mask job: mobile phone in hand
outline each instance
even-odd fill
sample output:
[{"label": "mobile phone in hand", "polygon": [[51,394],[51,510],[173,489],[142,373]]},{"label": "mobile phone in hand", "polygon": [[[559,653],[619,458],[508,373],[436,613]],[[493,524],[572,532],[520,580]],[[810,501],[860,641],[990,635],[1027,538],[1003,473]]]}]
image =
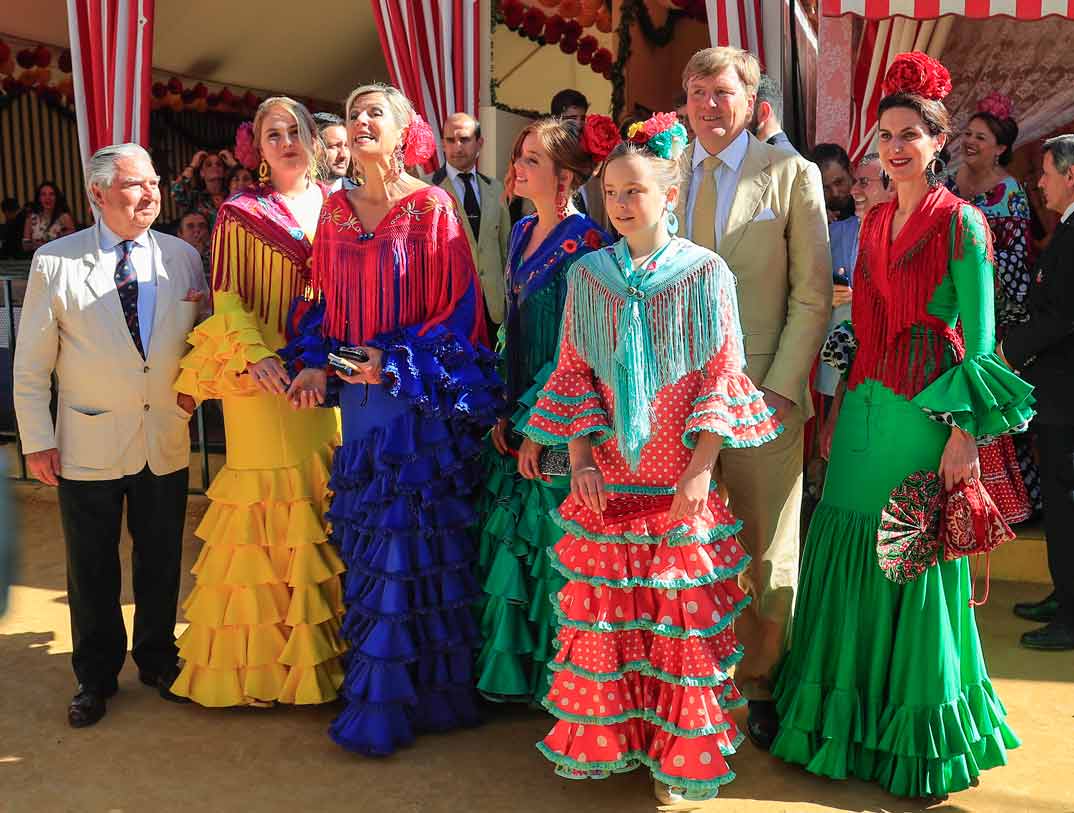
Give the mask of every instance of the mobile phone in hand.
[{"label": "mobile phone in hand", "polygon": [[340,356],[333,353],[329,353],[327,358],[329,367],[340,373],[350,376],[358,374],[360,371],[356,365],[348,359]]}]

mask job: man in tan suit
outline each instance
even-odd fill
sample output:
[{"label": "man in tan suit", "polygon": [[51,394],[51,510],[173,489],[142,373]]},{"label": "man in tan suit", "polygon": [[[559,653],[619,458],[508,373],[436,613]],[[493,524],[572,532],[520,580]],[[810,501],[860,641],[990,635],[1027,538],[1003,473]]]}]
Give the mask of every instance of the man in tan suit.
[{"label": "man in tan suit", "polygon": [[509,211],[503,200],[504,190],[502,182],[477,172],[477,161],[484,143],[479,123],[466,113],[454,113],[444,122],[443,145],[447,163],[434,174],[433,183],[442,187],[452,195],[470,242],[484,295],[488,327],[493,341],[504,317],[505,299],[504,278],[511,228]]},{"label": "man in tan suit", "polygon": [[753,449],[725,449],[720,453],[718,477],[728,491],[731,509],[744,523],[741,540],[753,559],[741,582],[753,600],[740,617],[735,628],[746,654],[736,668],[736,682],[751,703],[747,731],[758,746],[767,748],[779,727],[770,692],[772,674],[784,652],[797,582],[803,459],[803,423],[811,414],[807,380],[831,314],[832,280],[823,192],[818,168],[797,155],[759,141],[748,132],[760,71],[755,57],[736,48],[709,48],[695,54],[683,73],[688,115],[697,138],[683,156],[687,181],[680,195],[679,219],[690,239],[721,254],[736,277],[748,372],[784,425],[784,433],[774,441]]},{"label": "man in tan suit", "polygon": [[[91,726],[105,714],[106,700],[116,693],[128,643],[120,602],[120,534],[125,502],[131,537],[135,609],[132,653],[142,682],[157,689],[165,699],[183,702],[168,691],[178,672],[174,630],[179,589],[190,449],[188,423],[194,401],[172,390],[189,331],[209,301],[198,251],[178,238],[149,230],[160,209],[159,178],[146,151],[133,143],[102,148],[87,162],[86,185],[99,220],[95,226],[46,244],[34,254],[18,335],[14,366],[14,398],[22,445],[31,475],[57,488],[67,554],[67,589],[73,636],[72,664],[80,686],[67,711],[71,727]],[[55,372],[59,403],[55,427],[50,412],[50,381]]]}]

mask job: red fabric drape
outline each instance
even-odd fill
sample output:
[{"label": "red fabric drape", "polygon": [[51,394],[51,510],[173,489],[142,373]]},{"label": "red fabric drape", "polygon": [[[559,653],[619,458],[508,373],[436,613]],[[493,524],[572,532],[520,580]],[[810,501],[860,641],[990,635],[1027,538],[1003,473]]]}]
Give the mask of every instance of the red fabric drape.
[{"label": "red fabric drape", "polygon": [[[479,105],[480,50],[477,45],[479,25],[477,0],[371,0],[381,44],[393,83],[409,97],[417,110],[439,136],[444,120],[454,112],[465,112],[477,118]],[[444,159],[438,137],[436,156],[424,167],[431,171]]]},{"label": "red fabric drape", "polygon": [[149,133],[149,99],[152,57],[154,0],[103,0],[92,2],[81,0],[67,0],[67,8],[80,147],[84,164],[96,150],[113,143],[132,142],[147,146]]}]

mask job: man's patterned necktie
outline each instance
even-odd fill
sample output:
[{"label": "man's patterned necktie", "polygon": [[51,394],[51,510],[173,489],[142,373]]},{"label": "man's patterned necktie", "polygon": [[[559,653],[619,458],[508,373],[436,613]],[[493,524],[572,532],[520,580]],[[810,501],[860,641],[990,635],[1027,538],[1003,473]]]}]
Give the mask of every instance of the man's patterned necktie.
[{"label": "man's patterned necktie", "polygon": [[130,240],[126,240],[119,243],[122,253],[116,267],[114,277],[125,319],[131,336],[138,351],[144,360],[145,354],[141,339],[138,312],[138,285],[136,273],[130,258],[130,254],[135,242]]}]

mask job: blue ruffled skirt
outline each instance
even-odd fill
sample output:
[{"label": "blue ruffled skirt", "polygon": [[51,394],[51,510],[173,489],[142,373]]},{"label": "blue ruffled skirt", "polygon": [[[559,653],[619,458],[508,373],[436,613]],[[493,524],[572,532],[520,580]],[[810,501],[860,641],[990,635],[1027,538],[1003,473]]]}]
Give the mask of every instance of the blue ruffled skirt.
[{"label": "blue ruffled skirt", "polygon": [[346,564],[343,633],[352,646],[343,691],[347,705],[331,726],[331,737],[343,747],[367,755],[387,755],[412,742],[417,733],[474,725],[478,722],[472,674],[473,654],[480,641],[471,607],[481,592],[472,573],[476,551],[470,528],[475,520],[470,498],[480,479],[480,431],[418,411],[408,400],[391,395],[385,386],[347,385],[341,389],[344,443],[336,452],[330,487],[335,495],[328,517],[333,527],[332,537]]}]

